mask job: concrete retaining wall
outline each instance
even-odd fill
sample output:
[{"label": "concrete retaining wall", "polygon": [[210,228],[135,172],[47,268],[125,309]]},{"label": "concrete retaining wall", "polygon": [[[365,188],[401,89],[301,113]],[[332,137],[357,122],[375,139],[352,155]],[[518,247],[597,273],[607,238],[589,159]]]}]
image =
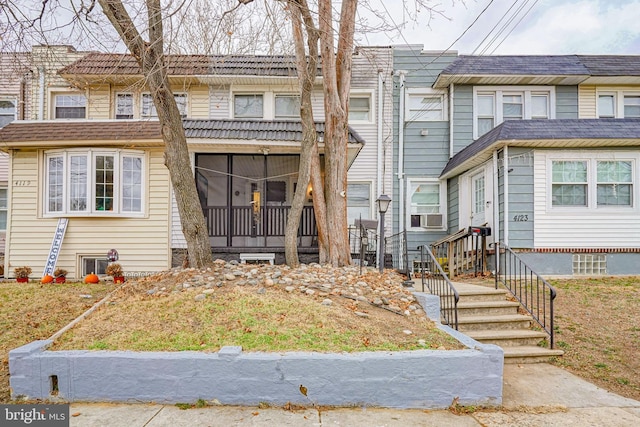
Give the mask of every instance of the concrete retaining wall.
[{"label": "concrete retaining wall", "polygon": [[[503,350],[496,346],[481,344],[440,324],[441,329],[453,335],[466,345],[468,349],[453,351],[426,350],[399,352],[369,352],[349,354],[329,354],[296,352],[282,353],[243,353],[240,347],[224,347],[217,353],[185,352],[77,351],[47,351],[48,340],[32,342],[9,353],[11,387],[14,399],[21,396],[36,399],[48,399],[54,395],[66,401],[152,402],[164,403],[193,402],[199,399],[210,400],[217,399],[221,404],[244,405],[257,405],[262,401],[276,406],[289,402],[303,405],[374,406],[401,408],[447,408],[456,396],[462,405],[499,405],[502,401]],[[307,390],[307,398],[299,391],[302,384]]]}]

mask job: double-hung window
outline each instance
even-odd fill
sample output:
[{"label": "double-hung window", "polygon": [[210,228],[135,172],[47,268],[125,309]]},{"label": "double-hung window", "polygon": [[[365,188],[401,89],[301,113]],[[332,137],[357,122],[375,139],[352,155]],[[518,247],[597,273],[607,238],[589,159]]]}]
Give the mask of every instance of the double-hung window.
[{"label": "double-hung window", "polygon": [[598,92],[597,103],[597,114],[598,118],[640,118],[640,92],[634,91],[605,91],[601,92]]},{"label": "double-hung window", "polygon": [[137,216],[143,213],[144,203],[144,153],[140,152],[120,150],[68,150],[66,151],[52,151],[45,153],[45,213],[55,216],[60,215],[76,215],[103,214],[110,215]]},{"label": "double-hung window", "polygon": [[424,92],[426,93],[409,92],[407,100],[407,108],[405,118],[407,122],[422,121],[441,121],[446,120],[445,100],[445,96],[440,93]]},{"label": "double-hung window", "polygon": [[129,93],[116,93],[116,98],[115,119],[133,119],[134,115],[134,107],[133,94]]},{"label": "double-hung window", "polygon": [[[141,117],[146,118],[157,118],[158,116],[156,108],[152,97],[150,93],[142,94]],[[174,99],[177,105],[177,107],[182,118],[187,118],[187,94],[181,93],[174,93]]]},{"label": "double-hung window", "polygon": [[243,118],[262,119],[264,116],[264,98],[262,94],[235,94],[233,98],[234,104],[234,118]]},{"label": "double-hung window", "polygon": [[595,208],[618,207],[633,207],[634,179],[634,160],[613,160],[581,159],[579,160],[551,160],[551,206],[556,207],[574,207]]},{"label": "double-hung window", "polygon": [[371,219],[371,183],[357,183],[353,182],[347,184],[347,215],[349,224],[354,224],[355,220],[364,219]]},{"label": "double-hung window", "polygon": [[86,116],[86,98],[84,95],[72,94],[58,94],[54,96],[54,117],[57,119],[84,119]]},{"label": "double-hung window", "polygon": [[411,229],[431,229],[442,230],[444,226],[444,204],[445,199],[444,186],[436,179],[428,180],[410,180],[408,185],[409,195],[409,225]]},{"label": "double-hung window", "polygon": [[16,119],[17,111],[17,100],[13,98],[0,98],[0,129]]},{"label": "double-hung window", "polygon": [[275,119],[294,119],[300,117],[300,96],[296,95],[280,94],[275,94]]},{"label": "double-hung window", "polygon": [[352,95],[349,99],[349,107],[348,120],[352,122],[353,121],[367,121],[367,122],[372,120],[371,102],[371,95]]},{"label": "double-hung window", "polygon": [[553,107],[555,93],[553,88],[544,88],[532,86],[516,86],[503,88],[491,87],[480,87],[474,88],[474,137],[478,138],[506,120],[539,119],[549,119],[555,117],[555,111]]},{"label": "double-hung window", "polygon": [[0,190],[0,231],[6,230],[7,220],[8,196],[6,187],[2,187]]}]

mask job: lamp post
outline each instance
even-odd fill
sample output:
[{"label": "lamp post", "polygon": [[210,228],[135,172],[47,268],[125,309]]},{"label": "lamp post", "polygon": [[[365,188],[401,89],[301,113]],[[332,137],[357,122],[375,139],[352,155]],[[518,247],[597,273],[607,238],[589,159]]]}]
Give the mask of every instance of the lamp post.
[{"label": "lamp post", "polygon": [[379,244],[378,256],[379,272],[383,274],[384,266],[384,243],[385,223],[384,218],[390,204],[392,200],[388,195],[383,194],[378,197],[376,201],[378,206],[378,210],[380,215],[380,221]]}]

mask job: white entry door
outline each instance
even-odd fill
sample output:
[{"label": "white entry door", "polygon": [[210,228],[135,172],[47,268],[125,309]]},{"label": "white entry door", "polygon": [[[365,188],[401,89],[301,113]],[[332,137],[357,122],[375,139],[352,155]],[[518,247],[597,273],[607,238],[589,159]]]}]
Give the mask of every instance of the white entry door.
[{"label": "white entry door", "polygon": [[486,221],[486,211],[487,207],[486,192],[486,183],[484,170],[481,172],[472,176],[471,181],[471,225],[478,226],[484,224]]}]

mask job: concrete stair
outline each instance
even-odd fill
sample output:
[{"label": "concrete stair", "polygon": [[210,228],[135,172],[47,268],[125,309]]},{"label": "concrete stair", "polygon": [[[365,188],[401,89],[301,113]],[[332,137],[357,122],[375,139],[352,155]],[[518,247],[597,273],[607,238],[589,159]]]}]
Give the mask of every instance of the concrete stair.
[{"label": "concrete stair", "polygon": [[504,351],[505,363],[532,363],[548,361],[550,357],[562,355],[564,351],[537,346],[548,336],[543,332],[537,331],[531,328],[535,323],[531,316],[518,314],[519,303],[508,300],[508,291],[486,286],[455,282],[453,284],[460,296],[458,304],[458,327],[459,331],[482,343],[499,345]]}]

